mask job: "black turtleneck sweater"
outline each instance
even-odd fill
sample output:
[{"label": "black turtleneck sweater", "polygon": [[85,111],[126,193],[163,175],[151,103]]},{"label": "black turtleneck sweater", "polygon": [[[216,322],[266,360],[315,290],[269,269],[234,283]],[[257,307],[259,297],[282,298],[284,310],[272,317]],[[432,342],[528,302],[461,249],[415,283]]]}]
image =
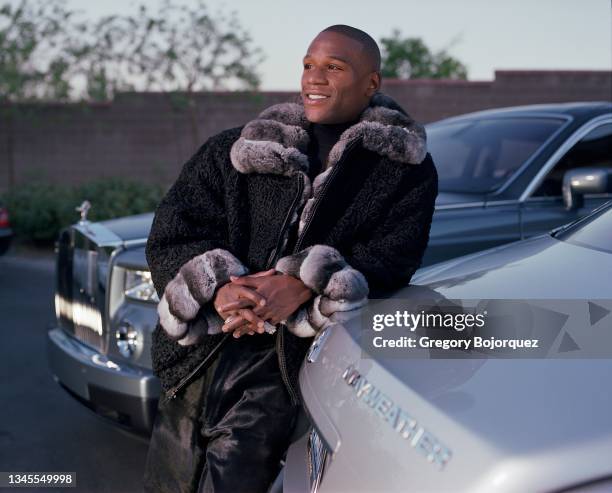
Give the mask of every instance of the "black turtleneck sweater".
[{"label": "black turtleneck sweater", "polygon": [[312,182],[315,176],[327,168],[327,158],[331,149],[336,143],[343,132],[357,122],[352,121],[351,122],[334,124],[321,124],[315,123],[311,124],[309,130],[310,144],[308,150],[309,161],[310,165],[308,174]]},{"label": "black turtleneck sweater", "polygon": [[[336,143],[343,132],[357,122],[352,120],[351,122],[335,124],[324,124],[312,123],[308,131],[310,140],[308,151],[309,166],[308,175],[312,183],[315,177],[327,168],[327,159],[332,148]],[[296,221],[289,232],[288,241],[283,256],[291,252],[297,240],[298,225],[299,221]],[[298,215],[302,212],[298,210]]]}]

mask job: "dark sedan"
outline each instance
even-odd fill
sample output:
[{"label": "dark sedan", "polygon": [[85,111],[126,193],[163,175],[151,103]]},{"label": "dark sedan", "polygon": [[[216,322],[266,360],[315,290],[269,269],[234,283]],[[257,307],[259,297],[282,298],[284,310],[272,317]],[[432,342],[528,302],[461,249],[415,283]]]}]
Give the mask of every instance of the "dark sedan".
[{"label": "dark sedan", "polygon": [[612,104],[607,102],[546,104],[483,111],[442,120],[427,126],[428,146],[439,173],[439,195],[424,265],[543,233],[585,215],[612,197]]}]

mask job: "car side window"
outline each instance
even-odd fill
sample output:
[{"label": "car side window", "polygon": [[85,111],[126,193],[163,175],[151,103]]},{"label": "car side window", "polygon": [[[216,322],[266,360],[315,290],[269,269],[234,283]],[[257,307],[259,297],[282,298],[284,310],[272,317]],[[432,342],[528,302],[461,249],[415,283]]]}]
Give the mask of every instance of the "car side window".
[{"label": "car side window", "polygon": [[472,118],[467,120],[435,123],[427,127],[428,149],[434,159],[439,177],[439,190],[447,192],[472,193],[487,193],[499,187],[535,153],[551,135],[565,123],[565,119],[545,117],[514,116],[512,117],[486,117]]},{"label": "car side window", "polygon": [[548,174],[535,192],[533,196],[561,196],[563,177],[567,170],[588,167],[607,168],[612,170],[612,123],[607,123],[597,127],[591,131],[578,142],[565,154]]}]

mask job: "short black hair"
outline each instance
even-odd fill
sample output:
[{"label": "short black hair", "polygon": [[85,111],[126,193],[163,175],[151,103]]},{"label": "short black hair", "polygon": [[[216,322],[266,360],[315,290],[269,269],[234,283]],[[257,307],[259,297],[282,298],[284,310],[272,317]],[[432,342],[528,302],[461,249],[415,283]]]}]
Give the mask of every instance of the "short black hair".
[{"label": "short black hair", "polygon": [[375,40],[365,32],[359,29],[346,25],[339,24],[327,27],[320,33],[327,32],[335,32],[346,36],[360,43],[366,56],[369,58],[372,66],[372,70],[380,72],[381,62],[381,57],[380,50]]}]

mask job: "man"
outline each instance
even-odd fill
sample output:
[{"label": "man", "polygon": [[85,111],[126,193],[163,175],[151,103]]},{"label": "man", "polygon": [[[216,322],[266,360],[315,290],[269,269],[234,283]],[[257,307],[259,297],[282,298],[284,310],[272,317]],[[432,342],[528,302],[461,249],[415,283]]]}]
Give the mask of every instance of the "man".
[{"label": "man", "polygon": [[311,43],[303,60],[301,101],[272,106],[242,128],[227,130],[209,139],[187,163],[156,211],[146,250],[155,288],[162,296],[158,309],[160,322],[153,335],[152,362],[167,397],[161,401],[149,451],[145,481],[146,491],[265,491],[275,477],[300,405],[296,374],[314,334],[329,323],[333,313],[354,310],[371,298],[407,284],[420,263],[427,243],[437,189],[437,175],[430,155],[426,153],[425,131],[392,100],[380,93],[380,54],[375,42],[364,32],[341,24],[322,31]]}]

